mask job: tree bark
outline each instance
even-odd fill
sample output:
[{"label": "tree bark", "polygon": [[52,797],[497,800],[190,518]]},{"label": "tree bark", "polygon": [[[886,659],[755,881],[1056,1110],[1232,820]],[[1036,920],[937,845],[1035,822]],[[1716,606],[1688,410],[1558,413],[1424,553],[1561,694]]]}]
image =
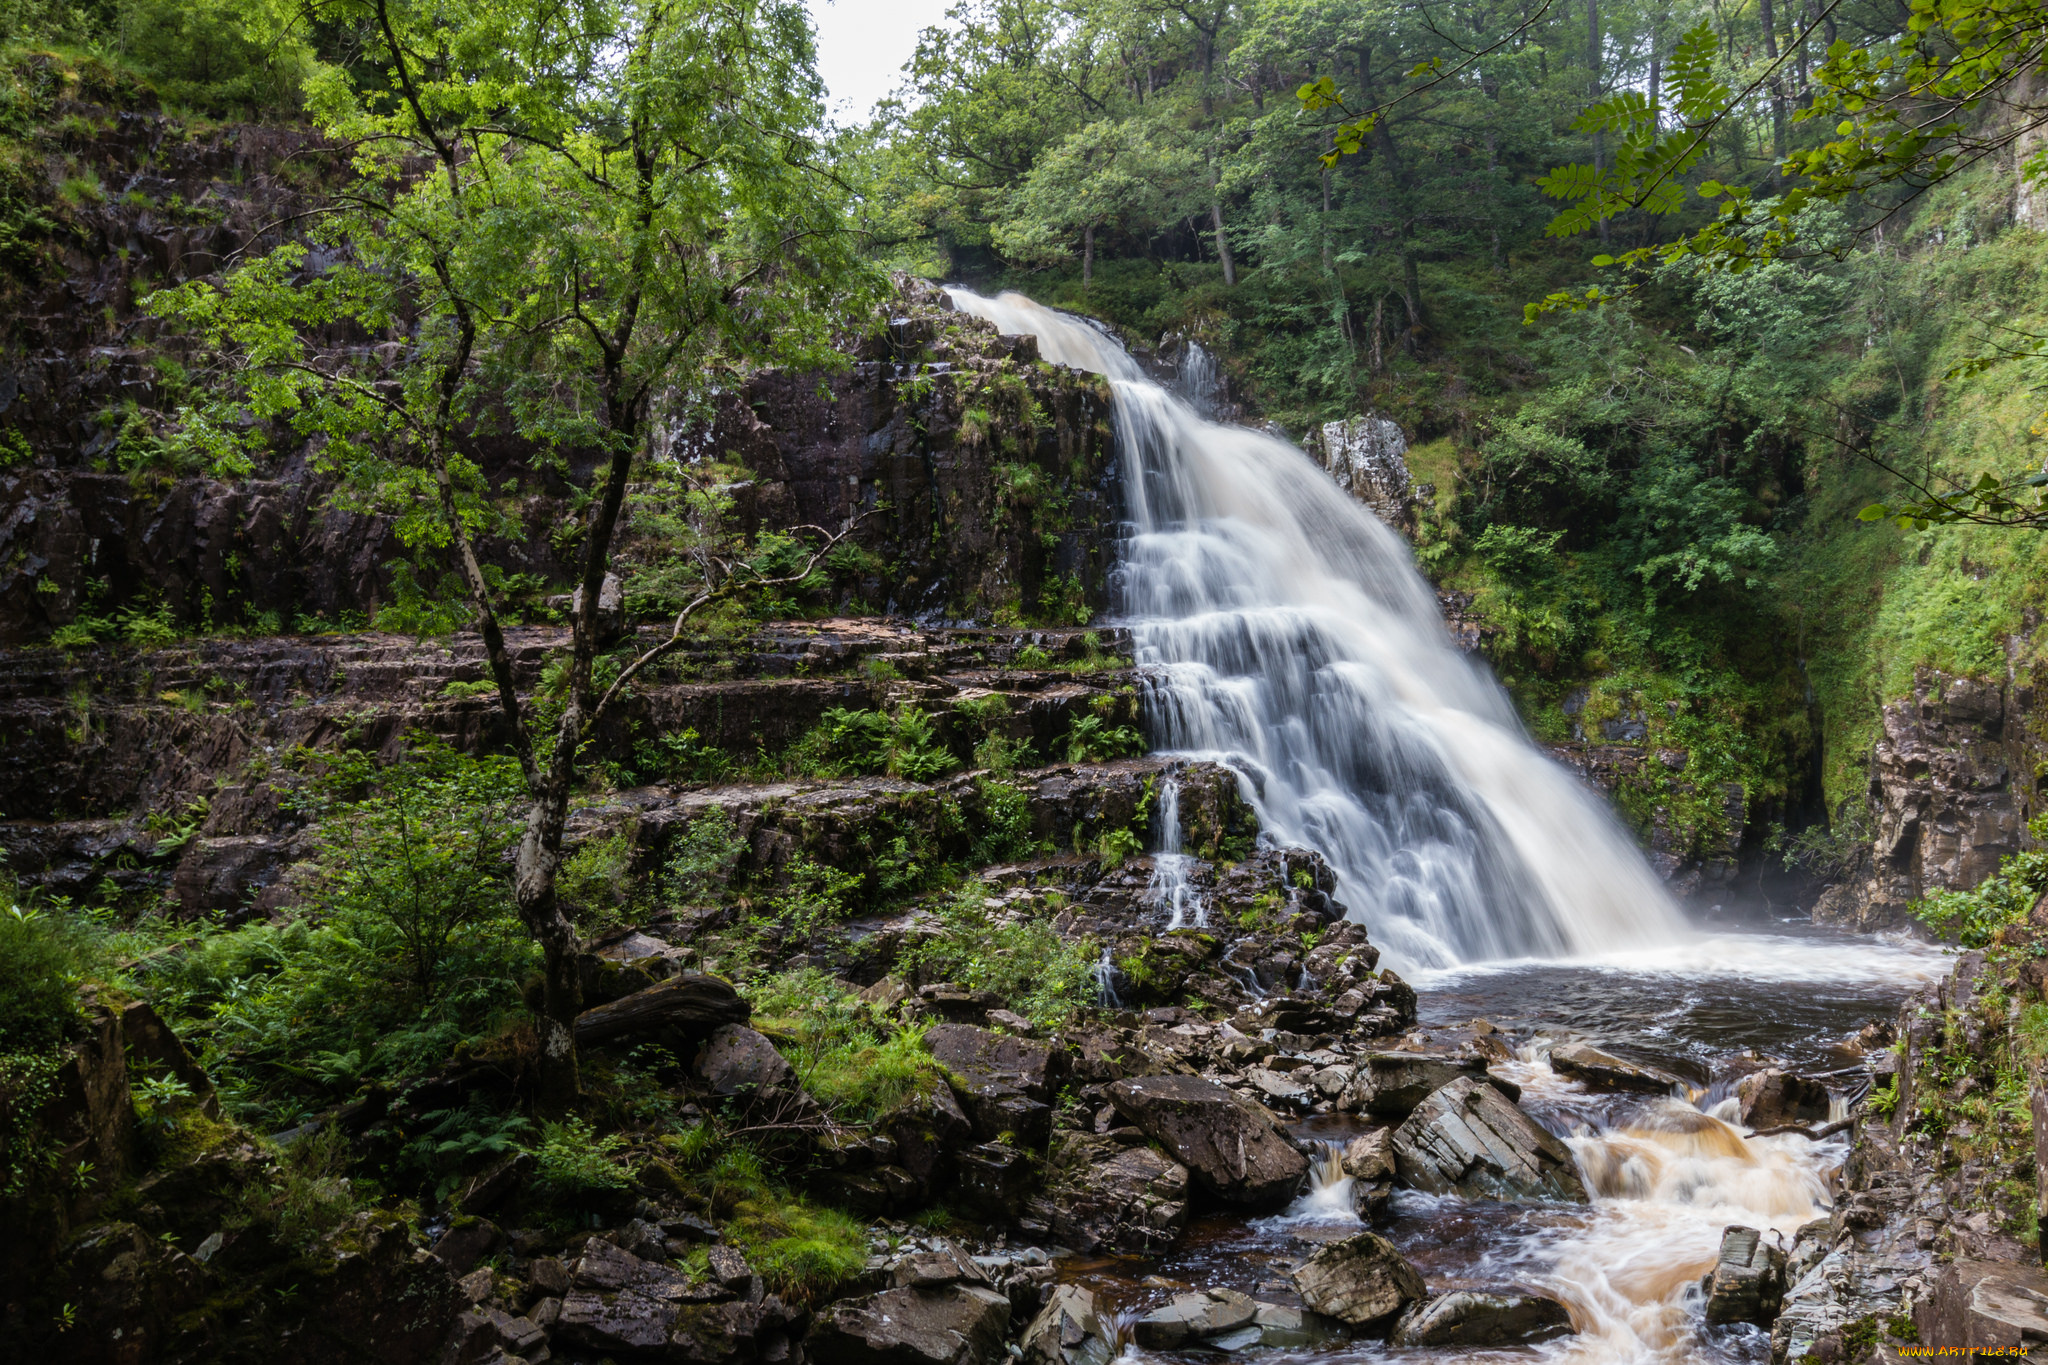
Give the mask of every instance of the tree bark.
[{"label": "tree bark", "polygon": [[[1782,163],[1786,154],[1786,105],[1784,84],[1781,73],[1773,72],[1769,80],[1773,159],[1777,163]],[[1759,0],[1759,14],[1767,57],[1774,65],[1780,56],[1775,21],[1773,0]],[[1771,173],[1774,181],[1780,176],[1775,164]]]},{"label": "tree bark", "polygon": [[[1598,0],[1586,0],[1589,80],[1588,101],[1593,104],[1601,98],[1602,40]],[[1604,168],[1604,137],[1597,129],[1593,135],[1593,163],[1596,174]],[[1610,242],[1610,222],[1603,214],[1598,221],[1598,235],[1603,246]]]},{"label": "tree bark", "polygon": [[1094,243],[1096,224],[1091,221],[1084,226],[1083,282],[1085,290],[1092,284],[1092,268],[1094,256]]}]

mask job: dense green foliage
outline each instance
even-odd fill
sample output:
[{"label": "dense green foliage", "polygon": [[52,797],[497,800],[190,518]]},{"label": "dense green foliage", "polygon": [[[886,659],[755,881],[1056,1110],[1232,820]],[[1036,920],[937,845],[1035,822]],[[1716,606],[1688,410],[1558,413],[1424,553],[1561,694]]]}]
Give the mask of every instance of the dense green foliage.
[{"label": "dense green foliage", "polygon": [[282,1127],[367,1078],[393,1079],[426,1070],[464,1045],[476,1046],[518,1020],[521,984],[537,957],[512,914],[506,855],[517,834],[518,775],[509,759],[469,759],[425,743],[381,771],[361,756],[340,755],[318,779],[317,855],[305,878],[302,914],[283,923],[257,922],[232,930],[201,933],[144,978],[158,1004],[201,1055],[238,1117]]},{"label": "dense green foliage", "polygon": [[[2037,902],[2048,892],[2048,851],[2036,848],[2003,858],[1999,872],[1969,890],[1938,890],[1913,906],[1914,914],[1935,932],[1968,948],[1985,948],[1995,941],[2002,929],[2024,922]],[[2037,843],[2048,844],[2048,815],[2031,822],[2028,832]]]}]

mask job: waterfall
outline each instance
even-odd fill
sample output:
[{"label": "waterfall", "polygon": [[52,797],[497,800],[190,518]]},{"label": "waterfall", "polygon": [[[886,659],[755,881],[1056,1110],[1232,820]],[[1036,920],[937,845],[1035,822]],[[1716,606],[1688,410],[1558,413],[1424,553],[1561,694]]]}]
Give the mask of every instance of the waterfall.
[{"label": "waterfall", "polygon": [[1298,448],[1254,430],[1212,423],[1150,379],[1104,330],[1010,292],[993,299],[952,288],[955,305],[1010,332],[1036,335],[1043,357],[1110,378],[1130,528],[1118,574],[1119,605],[1148,678],[1147,723],[1158,748],[1230,765],[1272,837],[1321,852],[1337,873],[1339,896],[1407,970],[1487,960],[1593,954],[1669,940],[1682,930],[1675,906],[1613,815],[1527,739],[1499,683],[1451,644],[1431,588],[1414,568],[1404,542],[1342,490]]},{"label": "waterfall", "polygon": [[1156,823],[1162,831],[1159,850],[1153,854],[1153,871],[1146,893],[1147,900],[1170,911],[1167,932],[1191,926],[1205,928],[1208,923],[1206,908],[1192,880],[1195,859],[1183,852],[1179,813],[1179,785],[1177,775],[1169,772],[1161,778],[1157,801]]}]

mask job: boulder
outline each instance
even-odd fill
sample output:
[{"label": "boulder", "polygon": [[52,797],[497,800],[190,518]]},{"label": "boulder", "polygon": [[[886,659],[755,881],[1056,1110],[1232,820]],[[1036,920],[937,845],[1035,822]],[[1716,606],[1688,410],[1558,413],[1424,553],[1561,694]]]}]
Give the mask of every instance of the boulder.
[{"label": "boulder", "polygon": [[953,983],[938,983],[921,988],[916,994],[923,1010],[947,1022],[974,1025],[982,1025],[988,1022],[989,1012],[1003,1004],[1002,997],[990,991],[972,989]]},{"label": "boulder", "polygon": [[935,1060],[949,1071],[973,1084],[986,1081],[1006,1084],[1041,1102],[1050,1102],[1067,1077],[1066,1052],[1051,1043],[962,1024],[938,1024],[928,1030],[924,1039]]},{"label": "boulder", "polygon": [[833,1304],[816,1320],[805,1340],[806,1356],[820,1365],[994,1365],[1004,1359],[1011,1307],[1007,1296],[979,1285],[953,1284],[935,1288],[898,1288]]},{"label": "boulder", "polygon": [[1589,1202],[1568,1146],[1534,1122],[1495,1087],[1468,1076],[1446,1086],[1425,1100],[1395,1132],[1391,1143],[1402,1183],[1438,1195],[1455,1192],[1468,1198],[1537,1199]]},{"label": "boulder", "polygon": [[1780,1313],[1787,1286],[1787,1255],[1782,1249],[1764,1241],[1756,1228],[1729,1225],[1724,1231],[1715,1267],[1703,1278],[1702,1289],[1707,1299],[1706,1321],[1711,1324],[1746,1322],[1768,1327]]},{"label": "boulder", "polygon": [[887,1134],[896,1147],[898,1165],[924,1190],[931,1191],[943,1174],[951,1170],[953,1155],[973,1141],[973,1125],[949,1087],[935,1087],[932,1093],[909,1102],[885,1119]]},{"label": "boulder", "polygon": [[740,1365],[754,1361],[788,1361],[792,1354],[791,1338],[799,1331],[803,1316],[770,1294],[760,1302],[740,1301],[680,1307],[672,1327],[666,1358],[698,1365]]},{"label": "boulder", "polygon": [[521,1355],[545,1344],[546,1336],[542,1328],[526,1317],[515,1317],[498,1308],[485,1306],[467,1311],[458,1316],[440,1355],[440,1365],[478,1365],[510,1355]]},{"label": "boulder", "polygon": [[1292,1273],[1293,1285],[1308,1308],[1356,1327],[1369,1327],[1392,1318],[1408,1306],[1425,1298],[1428,1293],[1419,1273],[1387,1240],[1372,1232],[1365,1232],[1324,1246]]},{"label": "boulder", "polygon": [[1259,1345],[1285,1348],[1313,1346],[1329,1340],[1348,1336],[1348,1331],[1341,1322],[1301,1308],[1261,1302],[1258,1306],[1253,1321],[1259,1332]]},{"label": "boulder", "polygon": [[956,1153],[954,1160],[956,1178],[955,1191],[962,1206],[987,1218],[1007,1224],[1016,1218],[1036,1177],[1034,1162],[1028,1153],[1004,1142],[986,1142]]},{"label": "boulder", "polygon": [[676,1305],[637,1289],[627,1289],[612,1293],[573,1291],[564,1297],[552,1331],[560,1342],[600,1351],[653,1352],[666,1346],[679,1309]]},{"label": "boulder", "polygon": [[1116,1352],[1097,1314],[1094,1297],[1090,1291],[1077,1285],[1057,1285],[1043,1309],[1025,1330],[1020,1343],[1024,1365],[1109,1365]]},{"label": "boulder", "polygon": [[1292,1197],[1309,1171],[1306,1158],[1276,1133],[1267,1117],[1212,1082],[1193,1076],[1171,1075],[1142,1077],[1119,1081],[1107,1087],[1109,1098],[1119,1113],[1187,1167],[1201,1187],[1225,1203],[1248,1208],[1277,1207]]},{"label": "boulder", "polygon": [[704,1035],[724,1025],[743,1024],[751,1017],[751,1007],[724,978],[690,972],[585,1011],[576,1019],[575,1036],[579,1047],[674,1028],[690,1034]]},{"label": "boulder", "polygon": [[1375,1181],[1392,1177],[1396,1173],[1391,1142],[1392,1129],[1377,1129],[1352,1139],[1347,1143],[1341,1158],[1343,1172],[1355,1180]]},{"label": "boulder", "polygon": [[577,1290],[603,1294],[630,1289],[644,1289],[658,1294],[684,1279],[680,1273],[663,1263],[644,1259],[600,1237],[592,1237],[585,1244],[581,1255],[570,1269],[572,1287]]},{"label": "boulder", "polygon": [[1824,1084],[1773,1067],[1744,1077],[1737,1084],[1741,1123],[1754,1130],[1784,1125],[1825,1122],[1830,1112],[1830,1096]]},{"label": "boulder", "polygon": [[1390,1336],[1391,1345],[1407,1347],[1498,1346],[1530,1344],[1573,1332],[1574,1328],[1564,1304],[1544,1296],[1454,1291],[1411,1306],[1397,1321]]},{"label": "boulder", "polygon": [[1371,1052],[1361,1060],[1354,1079],[1352,1096],[1356,1110],[1380,1118],[1397,1121],[1405,1118],[1433,1092],[1465,1076],[1486,1076],[1484,1061],[1476,1057],[1392,1052]]},{"label": "boulder", "polygon": [[476,1266],[479,1261],[503,1248],[507,1239],[502,1230],[488,1220],[471,1217],[457,1217],[430,1250],[447,1265],[453,1274],[463,1275]]},{"label": "boulder", "polygon": [[1081,1252],[1157,1253],[1170,1246],[1187,1224],[1190,1172],[1149,1144],[1129,1144],[1116,1137],[1066,1132],[1046,1163],[1046,1188],[1025,1207],[1027,1227],[1042,1230],[1055,1242]]},{"label": "boulder", "polygon": [[934,1058],[943,1068],[981,1138],[990,1141],[1009,1134],[1026,1147],[1042,1148],[1050,1138],[1052,1111],[1049,1103],[1066,1077],[1066,1052],[1048,1043],[993,1032],[969,1024],[938,1024],[928,1031],[925,1039]]},{"label": "boulder", "polygon": [[1178,1295],[1167,1304],[1144,1314],[1133,1326],[1133,1341],[1143,1349],[1172,1350],[1231,1333],[1252,1324],[1259,1305],[1246,1294],[1219,1287],[1200,1293]]},{"label": "boulder", "polygon": [[1939,1270],[1930,1294],[1914,1311],[1920,1341],[1951,1349],[1960,1356],[1965,1348],[2017,1358],[2048,1343],[2048,1275],[2041,1268],[1960,1257]]},{"label": "boulder", "polygon": [[1573,1043],[1552,1049],[1550,1056],[1551,1067],[1557,1072],[1599,1088],[1641,1091],[1646,1093],[1667,1094],[1684,1083],[1681,1078],[1660,1069],[1628,1061],[1585,1043]]},{"label": "boulder", "polygon": [[915,1252],[898,1261],[891,1271],[891,1284],[897,1288],[933,1288],[959,1282],[989,1286],[988,1276],[964,1250],[949,1240],[942,1239],[936,1249]]}]

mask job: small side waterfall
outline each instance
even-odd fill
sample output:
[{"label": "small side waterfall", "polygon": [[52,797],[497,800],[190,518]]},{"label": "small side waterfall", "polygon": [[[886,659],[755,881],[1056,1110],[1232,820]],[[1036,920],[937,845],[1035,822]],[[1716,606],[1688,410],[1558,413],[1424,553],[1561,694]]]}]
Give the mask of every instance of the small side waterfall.
[{"label": "small side waterfall", "polygon": [[1140,664],[1149,671],[1148,725],[1159,748],[1228,763],[1275,838],[1321,851],[1338,874],[1338,894],[1406,970],[1485,960],[1602,953],[1676,938],[1682,923],[1669,897],[1612,815],[1528,741],[1497,681],[1451,645],[1434,596],[1399,538],[1350,498],[1298,448],[1251,429],[1215,424],[1150,379],[1105,331],[1011,293],[992,299],[954,288],[955,304],[1011,333],[1034,334],[1046,359],[1106,375],[1112,382],[1130,525],[1118,586]]},{"label": "small side waterfall", "polygon": [[1307,1186],[1286,1210],[1265,1222],[1274,1226],[1302,1224],[1357,1224],[1362,1222],[1354,1203],[1354,1179],[1344,1171],[1343,1159],[1346,1143],[1339,1139],[1315,1139],[1310,1161]]},{"label": "small side waterfall", "polygon": [[1176,776],[1170,772],[1162,778],[1157,800],[1157,822],[1162,830],[1161,847],[1153,856],[1153,873],[1146,892],[1146,899],[1169,910],[1168,932],[1186,927],[1206,928],[1208,924],[1207,910],[1191,878],[1196,859],[1183,852],[1179,812],[1179,784]]}]

